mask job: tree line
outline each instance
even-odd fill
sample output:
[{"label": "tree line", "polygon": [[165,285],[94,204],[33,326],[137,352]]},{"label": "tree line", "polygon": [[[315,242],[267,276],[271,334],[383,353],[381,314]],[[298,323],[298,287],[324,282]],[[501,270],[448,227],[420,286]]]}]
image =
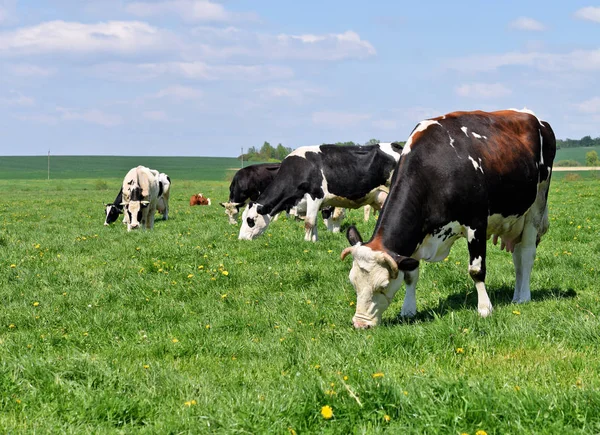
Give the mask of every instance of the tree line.
[{"label": "tree line", "polygon": [[600,146],[600,137],[592,138],[591,136],[587,135],[578,140],[576,139],[570,139],[568,138],[563,140],[559,139],[556,140],[557,149],[565,148],[584,147],[589,147]]}]

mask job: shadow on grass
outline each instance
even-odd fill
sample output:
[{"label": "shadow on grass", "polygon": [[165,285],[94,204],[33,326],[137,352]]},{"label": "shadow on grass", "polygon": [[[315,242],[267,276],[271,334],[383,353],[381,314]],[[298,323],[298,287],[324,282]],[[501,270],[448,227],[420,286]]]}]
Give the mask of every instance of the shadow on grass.
[{"label": "shadow on grass", "polygon": [[[476,310],[477,306],[477,294],[474,290],[467,293],[458,293],[450,295],[444,299],[440,299],[437,307],[419,311],[415,317],[410,319],[404,319],[399,315],[393,319],[384,321],[384,324],[391,325],[420,322],[428,322],[444,316],[451,311],[456,311],[465,309]],[[572,289],[567,289],[551,288],[553,289],[531,290],[531,302],[534,303],[540,301],[551,299],[570,299],[576,297],[577,293]],[[514,291],[514,287],[505,286],[488,292],[493,306],[496,307],[512,305],[512,299]]]}]

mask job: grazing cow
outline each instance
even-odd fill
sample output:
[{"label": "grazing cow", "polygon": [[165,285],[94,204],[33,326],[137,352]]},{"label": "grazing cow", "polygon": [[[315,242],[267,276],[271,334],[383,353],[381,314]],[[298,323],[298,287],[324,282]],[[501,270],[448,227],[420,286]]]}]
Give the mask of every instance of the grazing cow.
[{"label": "grazing cow", "polygon": [[335,233],[340,233],[341,224],[343,220],[346,216],[346,212],[344,208],[328,206],[321,209],[321,214],[328,231]]},{"label": "grazing cow", "polygon": [[354,226],[348,229],[347,236],[351,246],[342,251],[341,258],[353,255],[353,264],[349,277],[357,293],[356,311],[353,320],[354,327],[363,328],[377,325],[402,283],[406,282],[406,293],[400,316],[409,317],[416,315],[415,290],[418,278],[419,260],[440,261],[447,257],[453,243],[460,237],[467,237],[469,256],[469,274],[474,281],[478,296],[478,312],[484,318],[492,312],[492,305],[485,289],[486,265],[486,240],[492,236],[494,244],[501,238],[501,248],[512,252],[516,275],[513,303],[530,301],[530,279],[537,245],[549,227],[547,198],[556,146],[555,136],[549,124],[538,119],[531,111],[510,109],[496,112],[457,112],[420,122],[409,137],[393,179],[388,199],[379,217],[372,238],[365,244]]},{"label": "grazing cow", "polygon": [[249,201],[256,201],[259,196],[274,179],[280,167],[279,163],[267,163],[265,164],[257,164],[245,167],[237,171],[232,180],[230,186],[230,193],[228,201],[219,203],[225,208],[225,213],[228,215],[230,224],[237,224],[237,218],[240,208],[244,206]]},{"label": "grazing cow", "polygon": [[157,211],[163,215],[163,220],[168,220],[169,202],[171,182],[170,178],[167,174],[161,173],[159,175],[158,173],[159,190],[157,206]]},{"label": "grazing cow", "polygon": [[298,211],[306,210],[305,227],[305,241],[317,241],[316,219],[319,209],[328,206],[355,208],[370,204],[376,209],[380,209],[387,195],[379,186],[389,185],[394,170],[400,157],[401,146],[394,143],[382,143],[377,145],[363,146],[346,146],[328,145],[301,147],[295,150],[284,159],[276,177],[254,203],[244,210],[239,239],[251,240],[259,236],[265,231],[273,216],[284,210],[289,211],[291,207],[302,204]]},{"label": "grazing cow", "polygon": [[160,186],[159,188],[158,172],[143,166],[139,166],[130,170],[125,177],[123,181],[122,193],[127,221],[127,230],[137,229],[141,226],[152,230],[154,223],[154,216],[157,208]]},{"label": "grazing cow", "polygon": [[123,213],[123,207],[121,203],[123,202],[122,195],[123,190],[122,187],[118,194],[113,203],[109,204],[105,204],[105,208],[106,214],[104,225],[107,226],[114,222],[118,219],[119,215]]},{"label": "grazing cow", "polygon": [[190,198],[190,206],[199,205],[211,205],[211,201],[210,198],[208,198],[204,197],[202,193],[197,193],[199,194],[192,195]]}]

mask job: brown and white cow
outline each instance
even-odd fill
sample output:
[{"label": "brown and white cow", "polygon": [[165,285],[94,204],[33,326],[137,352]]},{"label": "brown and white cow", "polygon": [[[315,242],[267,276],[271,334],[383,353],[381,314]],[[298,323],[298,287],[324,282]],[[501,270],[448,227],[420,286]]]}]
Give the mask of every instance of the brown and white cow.
[{"label": "brown and white cow", "polygon": [[447,257],[453,243],[460,237],[467,237],[469,256],[469,273],[477,289],[479,314],[484,318],[493,311],[485,286],[486,268],[486,241],[492,236],[495,244],[500,237],[501,246],[512,253],[516,276],[513,303],[530,301],[530,278],[538,243],[549,227],[547,198],[556,146],[555,136],[549,124],[538,119],[531,111],[510,109],[496,112],[457,112],[420,122],[413,131],[404,147],[401,159],[395,172],[387,201],[379,217],[372,238],[365,244],[355,227],[349,227],[347,237],[352,246],[342,251],[341,258],[353,255],[353,264],[349,277],[357,293],[356,311],[353,319],[354,327],[364,328],[380,324],[382,314],[404,281],[407,289],[400,316],[411,317],[417,313],[415,291],[419,273],[419,260],[440,261]]},{"label": "brown and white cow", "polygon": [[130,231],[140,227],[148,229],[152,229],[154,224],[154,217],[157,207],[160,188],[159,187],[159,179],[157,171],[155,171],[143,166],[139,166],[130,170],[126,175],[123,181],[122,190],[123,203],[127,221],[127,230]]},{"label": "brown and white cow", "polygon": [[190,206],[199,205],[211,205],[211,201],[210,198],[208,198],[204,197],[202,193],[197,193],[199,194],[192,195],[190,198]]}]

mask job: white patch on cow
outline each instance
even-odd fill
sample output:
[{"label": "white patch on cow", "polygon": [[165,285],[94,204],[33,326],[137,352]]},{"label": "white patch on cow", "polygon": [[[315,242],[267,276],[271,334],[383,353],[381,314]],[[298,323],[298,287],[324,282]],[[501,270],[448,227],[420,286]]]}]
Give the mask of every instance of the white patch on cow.
[{"label": "white patch on cow", "polygon": [[454,145],[455,140],[449,135],[450,142],[450,146],[454,148],[455,148]]},{"label": "white patch on cow", "polygon": [[310,152],[317,153],[321,153],[320,146],[304,146],[296,149],[291,152],[288,156],[298,156],[304,158],[306,158],[306,153]]},{"label": "white patch on cow", "polygon": [[484,318],[488,316],[492,313],[493,309],[492,305],[486,290],[484,282],[480,281],[475,283],[476,288],[478,296],[478,311],[480,315]]},{"label": "white patch on cow", "polygon": [[476,160],[471,157],[472,156],[468,156],[468,157],[471,161],[476,171],[479,170],[483,173],[483,169],[481,164],[481,160],[479,157],[479,162],[475,161]]},{"label": "white patch on cow", "polygon": [[426,235],[421,243],[417,245],[415,252],[412,257],[419,260],[423,259],[427,261],[434,262],[441,261],[447,257],[454,242],[462,236],[465,236],[466,230],[461,224],[456,221],[453,221],[436,230],[432,233]]},{"label": "white patch on cow", "polygon": [[393,157],[396,162],[398,162],[400,157],[400,154],[394,150],[393,146],[392,148],[392,143],[379,143],[379,146],[382,151],[389,155]]},{"label": "white patch on cow", "polygon": [[402,155],[406,155],[411,152],[411,147],[414,135],[419,132],[426,130],[430,126],[436,124],[441,126],[440,122],[433,120],[425,120],[420,122],[412,133],[409,137],[406,143],[403,148]]},{"label": "white patch on cow", "polygon": [[468,137],[468,128],[466,126],[462,126],[464,127],[461,127],[461,129],[466,136]]},{"label": "white patch on cow", "polygon": [[542,122],[533,111],[524,107],[523,109],[519,109],[513,108],[507,109],[510,110],[515,111],[521,113],[525,113],[529,114],[533,116],[538,120],[539,124],[543,127],[545,127]]},{"label": "white patch on cow", "polygon": [[487,140],[487,137],[483,135],[479,135],[478,133],[472,132],[472,134],[475,138],[482,139],[482,138]]},{"label": "white patch on cow", "polygon": [[543,138],[541,130],[539,130],[540,140],[540,164],[544,164],[543,153]]},{"label": "white patch on cow", "polygon": [[479,273],[481,270],[482,262],[482,258],[483,257],[479,256],[475,258],[474,258],[472,263],[469,265],[469,269],[468,269],[470,273]]},{"label": "white patch on cow", "polygon": [[467,235],[467,240],[469,243],[475,238],[475,234],[476,230],[471,229],[469,226],[465,226],[465,228]]}]

